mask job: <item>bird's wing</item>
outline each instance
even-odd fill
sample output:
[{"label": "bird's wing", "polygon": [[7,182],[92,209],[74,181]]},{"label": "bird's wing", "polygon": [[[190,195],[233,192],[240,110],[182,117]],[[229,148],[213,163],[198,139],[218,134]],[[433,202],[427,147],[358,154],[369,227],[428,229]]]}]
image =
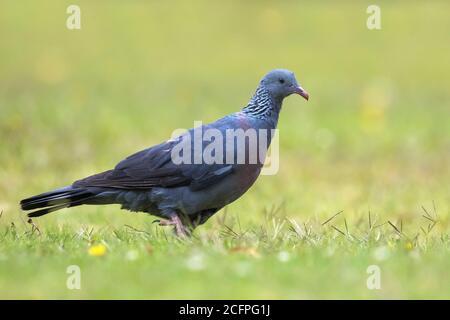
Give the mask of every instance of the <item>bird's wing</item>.
[{"label": "bird's wing", "polygon": [[169,188],[183,186],[189,186],[194,190],[199,190],[211,186],[233,172],[233,165],[221,164],[174,164],[172,160],[172,150],[179,141],[179,139],[174,140],[170,140],[150,148],[143,150],[132,155],[117,164],[116,168],[74,182],[73,186],[84,187],[103,187],[125,189],[149,189],[155,187],[164,187]]}]

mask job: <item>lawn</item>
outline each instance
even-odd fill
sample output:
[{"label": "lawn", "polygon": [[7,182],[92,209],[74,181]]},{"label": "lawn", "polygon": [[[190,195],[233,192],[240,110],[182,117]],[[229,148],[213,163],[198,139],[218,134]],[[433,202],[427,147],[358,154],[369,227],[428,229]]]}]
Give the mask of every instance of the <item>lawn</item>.
[{"label": "lawn", "polygon": [[[317,298],[450,298],[450,167],[450,80],[449,1],[380,1],[382,30],[367,30],[367,2],[233,1],[226,2],[180,1],[173,5],[154,1],[76,1],[81,9],[81,30],[66,29],[67,7],[74,1],[4,1],[0,13],[0,220],[0,298],[204,298],[269,298],[280,299]],[[291,69],[312,98],[307,103],[296,97],[286,99],[279,122],[280,166],[277,175],[262,176],[246,195],[217,214],[195,232],[193,239],[179,241],[170,231],[151,222],[155,219],[145,214],[122,211],[118,206],[83,206],[50,214],[29,223],[17,204],[22,198],[60,187],[82,177],[110,168],[129,154],[169,138],[175,128],[191,128],[195,121],[209,122],[244,107],[265,72],[280,67]],[[71,266],[80,271],[80,289],[70,289]],[[373,268],[379,272],[379,288],[369,286]]]}]

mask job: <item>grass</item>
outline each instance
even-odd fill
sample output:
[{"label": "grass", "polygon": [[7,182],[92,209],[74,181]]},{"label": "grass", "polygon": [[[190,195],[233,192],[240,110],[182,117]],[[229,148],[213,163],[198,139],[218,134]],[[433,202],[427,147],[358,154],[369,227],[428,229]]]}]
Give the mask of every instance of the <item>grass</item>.
[{"label": "grass", "polygon": [[[28,1],[25,6],[9,0],[3,2],[0,14],[0,191],[0,298],[425,298],[449,298],[450,170],[450,129],[448,125],[450,76],[448,31],[450,24],[447,14],[450,6],[446,1],[414,2],[408,3],[379,1],[382,12],[382,31],[369,31],[365,26],[367,3],[321,1],[317,3],[228,2],[222,3],[178,1],[176,6],[155,2],[131,1],[127,3],[79,1],[82,12],[82,30],[70,31],[65,28],[66,10],[71,1]],[[217,214],[188,241],[176,240],[170,231],[156,226],[149,215],[123,212],[116,206],[75,208],[35,219],[31,225],[18,207],[19,199],[67,184],[76,179],[109,168],[128,154],[168,138],[175,128],[190,128],[195,120],[212,121],[245,105],[262,74],[275,67],[291,68],[312,97],[308,104],[293,97],[286,101],[280,119],[280,170],[276,176],[263,176],[245,196]],[[381,267],[381,290],[369,290],[366,285],[369,265]],[[69,265],[81,267],[81,290],[67,290]]]},{"label": "grass", "polygon": [[[227,299],[244,298],[371,298],[446,298],[449,285],[446,275],[450,260],[441,250],[448,247],[450,238],[433,227],[440,228],[434,217],[416,221],[422,228],[406,231],[390,222],[382,222],[368,216],[350,224],[344,219],[330,218],[323,222],[313,221],[302,223],[296,220],[283,218],[273,211],[255,225],[241,226],[238,219],[223,215],[207,230],[200,230],[193,239],[182,241],[148,223],[142,230],[128,224],[118,228],[108,226],[94,227],[87,224],[74,233],[72,226],[59,226],[40,231],[30,226],[26,232],[18,231],[26,226],[11,226],[3,231],[1,274],[8,275],[2,278],[2,288],[8,288],[3,297],[48,298],[180,298]],[[380,266],[381,274],[381,290],[367,290],[367,268],[372,265]],[[67,268],[72,265],[80,266],[81,273],[81,290],[67,290],[66,283],[68,277]],[[105,252],[88,250],[92,245],[105,248]],[[26,284],[26,290],[17,284]]]}]

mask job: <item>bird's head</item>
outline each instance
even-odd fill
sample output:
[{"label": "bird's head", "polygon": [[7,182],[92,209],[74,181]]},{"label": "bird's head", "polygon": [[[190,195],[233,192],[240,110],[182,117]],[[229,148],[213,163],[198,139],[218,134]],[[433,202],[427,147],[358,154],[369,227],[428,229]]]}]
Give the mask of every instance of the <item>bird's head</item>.
[{"label": "bird's head", "polygon": [[262,80],[260,85],[270,92],[272,96],[281,100],[288,96],[292,94],[298,94],[308,101],[309,95],[298,83],[293,72],[283,69],[275,69],[266,74]]}]

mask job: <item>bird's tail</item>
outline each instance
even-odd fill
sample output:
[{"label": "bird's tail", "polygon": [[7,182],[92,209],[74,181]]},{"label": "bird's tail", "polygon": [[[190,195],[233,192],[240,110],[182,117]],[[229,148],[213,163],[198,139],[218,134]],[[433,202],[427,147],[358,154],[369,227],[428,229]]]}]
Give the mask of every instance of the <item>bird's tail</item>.
[{"label": "bird's tail", "polygon": [[96,195],[83,188],[75,188],[71,186],[62,188],[44,193],[28,198],[21,200],[20,203],[21,208],[26,211],[40,209],[29,213],[28,212],[28,217],[38,217],[57,210],[65,208],[72,207],[84,204],[86,200],[90,199]]}]

